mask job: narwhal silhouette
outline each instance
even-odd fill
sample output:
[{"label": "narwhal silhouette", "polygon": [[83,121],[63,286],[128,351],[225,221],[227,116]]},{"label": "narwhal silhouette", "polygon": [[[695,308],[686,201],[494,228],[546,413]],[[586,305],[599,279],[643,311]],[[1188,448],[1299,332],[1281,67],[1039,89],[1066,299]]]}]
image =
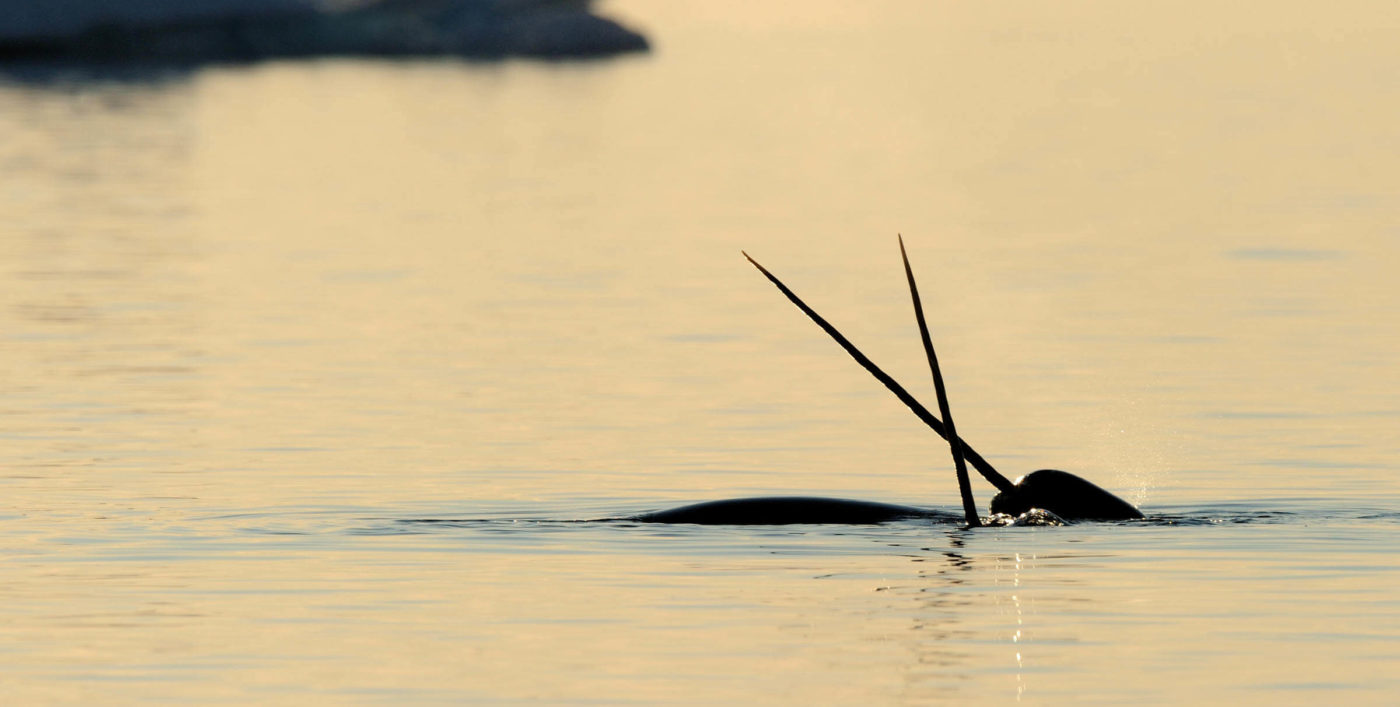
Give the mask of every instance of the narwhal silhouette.
[{"label": "narwhal silhouette", "polygon": [[[744,252],[744,257],[855,360],[885,386],[920,419],[950,444],[963,506],[963,516],[968,526],[981,526],[965,465],[969,463],[999,491],[989,505],[994,517],[1029,517],[1032,524],[1054,523],[1060,520],[1124,520],[1144,517],[1137,508],[1091,482],[1064,471],[1041,469],[1011,482],[956,434],[943,380],[924,315],[917,287],[901,236],[899,245],[921,338],[929,361],[942,420],[936,417],[762,265]],[[812,497],[755,497],[704,502],[632,517],[640,522],[714,524],[867,524],[922,517],[942,517],[948,514],[915,507],[848,499]]]}]

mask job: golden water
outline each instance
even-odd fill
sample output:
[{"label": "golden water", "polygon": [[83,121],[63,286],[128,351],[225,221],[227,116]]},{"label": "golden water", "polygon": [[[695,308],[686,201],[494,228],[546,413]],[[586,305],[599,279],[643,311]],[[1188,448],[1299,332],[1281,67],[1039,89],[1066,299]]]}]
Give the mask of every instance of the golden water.
[{"label": "golden water", "polygon": [[[1395,10],[1369,3],[1275,3],[1266,14],[1199,2],[1145,9],[1109,3],[821,3],[801,7],[613,2],[604,8],[647,29],[653,54],[590,64],[326,61],[215,68],[132,81],[18,74],[0,85],[0,554],[0,684],[11,702],[382,702],[917,703],[940,701],[1388,703],[1400,691],[1398,494],[1400,181]],[[871,527],[698,528],[585,522],[697,500],[767,493],[822,494],[958,508],[946,447],[791,307],[738,255],[741,247],[765,264],[920,397],[932,397],[898,262],[895,233],[908,240],[961,433],[1008,476],[1049,465],[1079,472],[1141,504],[1154,523],[971,531],[911,522]]]}]

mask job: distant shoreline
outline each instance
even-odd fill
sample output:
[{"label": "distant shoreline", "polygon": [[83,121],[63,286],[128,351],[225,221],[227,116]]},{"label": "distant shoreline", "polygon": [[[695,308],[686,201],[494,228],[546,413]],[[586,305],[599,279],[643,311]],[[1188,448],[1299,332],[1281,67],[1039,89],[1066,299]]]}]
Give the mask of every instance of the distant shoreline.
[{"label": "distant shoreline", "polygon": [[[20,10],[0,27],[0,61],[51,60],[102,63],[192,63],[253,61],[281,58],[332,56],[453,56],[488,59],[516,56],[559,59],[602,57],[650,49],[645,36],[613,20],[592,13],[588,0],[378,0],[332,9],[303,0],[267,0],[232,4],[229,0],[188,0],[163,10],[158,2],[135,10],[94,0],[61,0],[47,10]],[[0,0],[0,8],[7,12],[15,0]]]}]

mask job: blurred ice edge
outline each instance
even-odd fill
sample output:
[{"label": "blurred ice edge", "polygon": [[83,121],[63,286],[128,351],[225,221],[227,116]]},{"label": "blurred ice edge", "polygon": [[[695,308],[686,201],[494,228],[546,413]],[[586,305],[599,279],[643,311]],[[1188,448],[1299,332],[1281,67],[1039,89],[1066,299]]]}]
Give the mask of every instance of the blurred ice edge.
[{"label": "blurred ice edge", "polygon": [[637,32],[591,12],[588,0],[0,0],[0,59],[74,59],[88,61],[164,60],[179,61],[251,60],[277,57],[330,55],[452,55],[487,58],[508,56],[571,57],[601,56],[648,49],[647,40]]}]

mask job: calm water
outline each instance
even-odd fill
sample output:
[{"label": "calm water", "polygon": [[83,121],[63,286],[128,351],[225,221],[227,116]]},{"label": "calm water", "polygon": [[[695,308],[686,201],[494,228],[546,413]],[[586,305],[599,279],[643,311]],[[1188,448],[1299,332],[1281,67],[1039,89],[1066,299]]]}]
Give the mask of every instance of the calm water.
[{"label": "calm water", "polygon": [[[591,64],[328,61],[217,68],[150,80],[0,83],[0,553],[0,682],[9,701],[717,703],[1148,702],[1390,703],[1400,691],[1400,331],[1400,179],[1395,10],[1368,4],[1277,3],[1269,17],[1208,3],[1127,9],[1116,3],[809,3],[800,14],[727,1],[686,7],[626,1],[604,8],[649,31],[653,55]],[[917,521],[866,527],[671,527],[593,521],[690,501],[765,493],[822,494],[958,508],[946,448],[742,261],[746,248],[928,403],[933,399],[899,267],[895,233],[908,239],[962,435],[1010,476],[1051,465],[1079,472],[1141,504],[1150,522],[966,531]]]}]

